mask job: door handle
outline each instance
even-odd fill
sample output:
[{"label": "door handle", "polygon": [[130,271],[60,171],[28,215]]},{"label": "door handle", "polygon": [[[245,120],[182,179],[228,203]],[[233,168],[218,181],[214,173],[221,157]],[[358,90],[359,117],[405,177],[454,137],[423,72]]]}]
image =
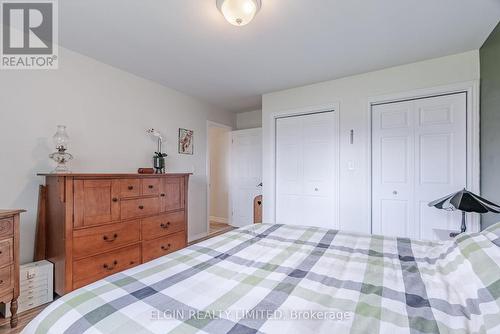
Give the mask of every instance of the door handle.
[{"label": "door handle", "polygon": [[262,187],[263,185],[262,181],[261,183],[258,184],[257,187]]}]

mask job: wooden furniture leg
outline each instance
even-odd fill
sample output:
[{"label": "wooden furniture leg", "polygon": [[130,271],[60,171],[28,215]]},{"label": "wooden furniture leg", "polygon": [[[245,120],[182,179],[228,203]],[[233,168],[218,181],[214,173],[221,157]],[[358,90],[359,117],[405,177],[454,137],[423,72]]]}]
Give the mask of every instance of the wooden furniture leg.
[{"label": "wooden furniture leg", "polygon": [[11,317],[10,322],[11,328],[15,328],[17,326],[18,322],[18,317],[17,313],[18,307],[18,303],[17,298],[11,301],[10,309],[11,313]]}]

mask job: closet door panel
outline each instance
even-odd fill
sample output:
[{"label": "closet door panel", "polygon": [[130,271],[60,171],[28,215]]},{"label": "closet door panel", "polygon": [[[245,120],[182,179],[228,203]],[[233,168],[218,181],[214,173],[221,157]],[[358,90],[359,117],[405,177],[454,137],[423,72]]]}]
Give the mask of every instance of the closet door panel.
[{"label": "closet door panel", "polygon": [[412,204],[413,188],[413,105],[410,101],[385,105],[373,106],[372,151],[372,233],[390,236],[407,235],[413,223],[413,209]]},{"label": "closet door panel", "polygon": [[436,230],[456,230],[461,219],[461,212],[452,213],[426,206],[428,202],[446,195],[462,188],[466,187],[467,170],[466,93],[451,95],[415,100],[415,117],[416,121],[415,132],[415,200],[416,212],[414,237],[425,239],[437,239]]}]

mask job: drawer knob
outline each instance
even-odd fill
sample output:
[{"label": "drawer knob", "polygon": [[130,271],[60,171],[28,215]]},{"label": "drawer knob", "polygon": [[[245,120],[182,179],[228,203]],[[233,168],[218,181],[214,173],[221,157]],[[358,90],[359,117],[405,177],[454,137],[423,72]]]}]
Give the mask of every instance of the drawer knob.
[{"label": "drawer knob", "polygon": [[110,271],[115,269],[115,268],[118,263],[116,260],[114,260],[112,265],[104,264],[103,267],[104,268]]},{"label": "drawer knob", "polygon": [[144,207],[143,205],[139,205],[138,207],[141,211],[142,209],[143,211]]},{"label": "drawer knob", "polygon": [[170,249],[171,248],[171,244],[169,244],[166,246],[162,245],[161,248],[162,250],[166,251]]},{"label": "drawer knob", "polygon": [[128,190],[132,190],[135,188],[132,186],[128,186]]},{"label": "drawer knob", "polygon": [[117,201],[118,203],[118,198],[112,198],[112,201],[116,203]]},{"label": "drawer knob", "polygon": [[167,195],[163,193],[159,195],[162,197],[165,197]]},{"label": "drawer knob", "polygon": [[148,187],[149,189],[153,189],[155,187],[153,185],[149,185]]},{"label": "drawer knob", "polygon": [[103,236],[103,240],[107,242],[113,242],[117,239],[118,235],[119,234],[114,233],[116,234],[113,234],[112,238],[111,238],[106,235]]},{"label": "drawer knob", "polygon": [[160,227],[164,229],[168,229],[171,223],[169,222],[168,221],[165,225],[165,223],[161,223],[160,226]]}]

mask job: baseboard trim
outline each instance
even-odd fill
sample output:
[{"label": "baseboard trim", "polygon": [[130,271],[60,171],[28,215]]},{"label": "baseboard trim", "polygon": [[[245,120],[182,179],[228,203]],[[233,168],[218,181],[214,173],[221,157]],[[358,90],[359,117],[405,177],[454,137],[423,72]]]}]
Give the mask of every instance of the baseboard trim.
[{"label": "baseboard trim", "polygon": [[190,246],[209,239],[222,235],[235,229],[237,229],[234,227],[229,227],[229,228],[213,233],[206,236],[202,238],[197,239],[189,242],[188,245],[189,246]]},{"label": "baseboard trim", "polygon": [[219,223],[228,224],[228,219],[226,218],[211,216],[209,218],[210,222],[211,221]]},{"label": "baseboard trim", "polygon": [[188,239],[188,243],[190,243],[197,240],[204,238],[208,236],[208,232],[202,232],[204,233],[200,233],[189,237]]}]

